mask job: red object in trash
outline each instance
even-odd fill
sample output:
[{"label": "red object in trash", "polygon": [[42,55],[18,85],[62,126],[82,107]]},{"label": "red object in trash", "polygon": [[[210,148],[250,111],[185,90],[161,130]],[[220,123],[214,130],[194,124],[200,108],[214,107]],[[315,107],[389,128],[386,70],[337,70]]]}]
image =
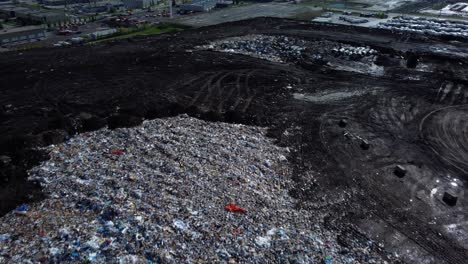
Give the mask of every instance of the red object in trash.
[{"label": "red object in trash", "polygon": [[114,149],[116,150],[112,150],[111,153],[112,154],[117,155],[121,155],[125,152],[123,150],[119,149]]},{"label": "red object in trash", "polygon": [[243,230],[241,229],[234,229],[232,233],[235,235],[239,235],[243,234]]},{"label": "red object in trash", "polygon": [[232,203],[230,203],[225,206],[225,208],[226,210],[232,212],[239,212],[243,213],[247,212],[247,210]]}]

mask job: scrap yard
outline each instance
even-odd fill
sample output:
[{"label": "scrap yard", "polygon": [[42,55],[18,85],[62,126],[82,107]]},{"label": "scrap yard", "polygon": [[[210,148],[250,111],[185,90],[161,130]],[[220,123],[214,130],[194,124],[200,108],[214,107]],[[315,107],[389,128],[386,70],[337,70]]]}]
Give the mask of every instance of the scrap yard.
[{"label": "scrap yard", "polygon": [[[441,22],[443,18],[418,18],[392,14],[367,26],[322,21],[338,19],[336,12],[316,21],[285,18],[261,17],[210,25],[207,19],[201,20],[205,26],[157,35],[114,39],[89,45],[9,51],[0,54],[0,263],[408,263],[468,263],[468,204],[465,195],[468,183],[468,28],[465,21]],[[400,8],[394,0],[391,8]],[[197,17],[180,19],[186,22]]]}]

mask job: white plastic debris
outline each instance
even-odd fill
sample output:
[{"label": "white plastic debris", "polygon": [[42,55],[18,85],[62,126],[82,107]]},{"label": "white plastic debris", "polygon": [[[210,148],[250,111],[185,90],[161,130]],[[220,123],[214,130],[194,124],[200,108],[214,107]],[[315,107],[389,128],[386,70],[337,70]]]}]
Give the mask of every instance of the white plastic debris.
[{"label": "white plastic debris", "polygon": [[271,237],[269,236],[258,236],[255,238],[255,242],[257,246],[267,248],[271,246]]}]

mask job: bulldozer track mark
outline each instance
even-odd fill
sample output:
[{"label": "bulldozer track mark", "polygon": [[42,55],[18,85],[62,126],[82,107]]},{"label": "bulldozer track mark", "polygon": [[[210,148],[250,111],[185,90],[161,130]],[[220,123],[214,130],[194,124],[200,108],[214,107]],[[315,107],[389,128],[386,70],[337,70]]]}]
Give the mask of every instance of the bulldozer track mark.
[{"label": "bulldozer track mark", "polygon": [[256,95],[256,89],[253,89],[253,92],[251,92],[252,89],[250,88],[249,81],[251,77],[256,71],[257,70],[252,70],[254,71],[249,72],[245,80],[245,85],[247,99],[245,99],[245,103],[244,106],[241,111],[245,113],[248,108],[249,108],[252,101]]},{"label": "bulldozer track mark", "polygon": [[224,110],[224,106],[226,102],[228,102],[231,98],[233,96],[234,92],[238,93],[240,85],[240,81],[243,76],[245,75],[245,71],[239,71],[241,72],[237,73],[235,82],[234,87],[231,87],[226,95],[224,96],[221,95],[222,97],[217,107],[217,111],[220,112],[221,112]]}]

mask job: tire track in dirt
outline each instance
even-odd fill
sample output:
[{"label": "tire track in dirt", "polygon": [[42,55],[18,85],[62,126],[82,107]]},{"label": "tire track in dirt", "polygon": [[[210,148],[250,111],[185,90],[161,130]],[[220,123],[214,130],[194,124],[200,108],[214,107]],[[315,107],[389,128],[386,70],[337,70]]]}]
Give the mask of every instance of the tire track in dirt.
[{"label": "tire track in dirt", "polygon": [[201,100],[200,105],[206,106],[209,109],[211,109],[211,105],[220,97],[216,96],[217,93],[218,95],[224,91],[224,86],[222,86],[222,81],[233,73],[229,71],[226,72],[222,72],[222,74],[215,82],[210,84],[208,88],[208,91],[205,96],[203,100]]},{"label": "tire track in dirt", "polygon": [[258,89],[253,89],[253,92],[251,92],[252,89],[250,88],[249,81],[252,75],[258,71],[256,70],[252,70],[254,71],[249,72],[245,79],[245,83],[244,85],[246,92],[246,97],[244,106],[241,111],[241,112],[245,113],[246,111],[249,107],[252,101],[256,95],[256,90]]},{"label": "tire track in dirt", "polygon": [[419,127],[419,131],[421,136],[435,154],[443,161],[464,173],[464,175],[468,175],[468,106],[464,105],[458,105],[441,108],[428,113],[421,121]]},{"label": "tire track in dirt", "polygon": [[198,102],[199,98],[205,94],[205,92],[210,92],[211,87],[213,82],[219,75],[224,74],[221,72],[220,74],[219,72],[211,75],[208,79],[199,89],[196,93],[192,100],[189,104],[188,107],[194,106],[194,105]]},{"label": "tire track in dirt", "polygon": [[[366,190],[364,196],[360,198],[369,209],[386,223],[400,232],[426,252],[450,263],[464,263],[463,254],[463,249],[444,236],[439,235],[439,230],[428,223],[432,219],[422,215],[415,215],[412,209],[405,213],[397,211],[407,207],[407,201],[401,197],[395,196],[390,202],[386,200],[390,196],[383,197],[379,194],[387,192],[382,176],[376,177],[373,172],[379,169],[379,166],[386,166],[393,169],[399,163],[396,158],[391,159],[396,153],[389,152],[390,158],[384,155],[380,156],[372,149],[381,149],[384,145],[371,143],[371,150],[363,151],[359,145],[359,141],[366,138],[366,134],[373,135],[372,131],[391,130],[394,136],[406,129],[408,124],[419,122],[417,116],[425,110],[422,110],[430,104],[418,108],[418,103],[407,104],[403,101],[395,101],[389,97],[374,105],[369,105],[367,112],[371,112],[371,117],[365,124],[360,109],[368,108],[360,105],[356,110],[348,107],[327,113],[322,116],[319,131],[320,140],[327,151],[338,163],[344,165],[344,172],[350,180],[356,177],[361,178]],[[431,193],[428,189],[429,183],[434,179],[428,178],[421,179],[415,178],[415,182],[408,182],[411,178],[406,177],[405,181],[409,186],[410,197],[415,199],[419,197],[420,192]],[[346,128],[338,129],[338,124],[341,119],[345,119],[349,122]],[[459,124],[458,119],[451,119],[454,124]],[[341,129],[345,134],[339,135]],[[451,128],[456,125],[445,125]],[[437,201],[439,207],[444,207]],[[350,133],[347,140],[346,133]],[[398,204],[393,207],[389,204]],[[430,202],[427,206],[432,208]],[[466,215],[462,214],[463,220]],[[463,130],[468,132],[468,128]],[[391,173],[392,169],[387,170]],[[468,120],[468,117],[462,119]],[[337,140],[340,137],[344,139]]]},{"label": "tire track in dirt", "polygon": [[231,87],[226,95],[224,97],[221,93],[221,99],[217,107],[217,111],[221,113],[222,112],[224,111],[224,104],[230,100],[234,94],[234,92],[238,92],[240,89],[240,81],[243,76],[245,76],[245,75],[247,71],[242,70],[244,71],[239,71],[236,75],[236,77],[234,87]]}]

